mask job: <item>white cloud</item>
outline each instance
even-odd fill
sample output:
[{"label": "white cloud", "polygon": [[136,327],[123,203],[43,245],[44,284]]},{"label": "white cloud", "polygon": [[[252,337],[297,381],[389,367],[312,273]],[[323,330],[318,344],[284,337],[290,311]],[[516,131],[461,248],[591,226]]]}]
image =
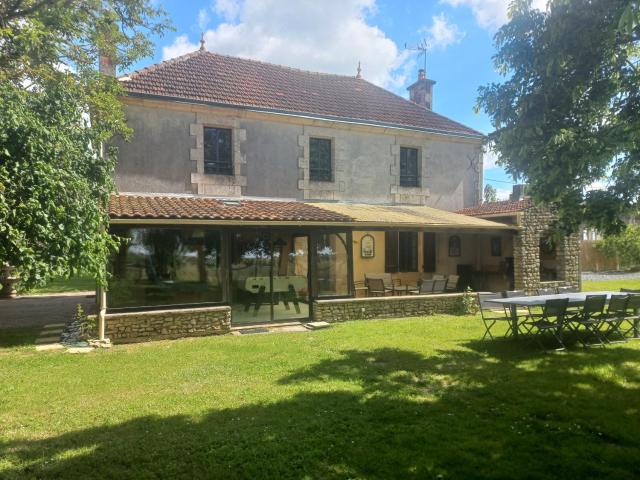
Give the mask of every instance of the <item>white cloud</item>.
[{"label": "white cloud", "polygon": [[486,150],[483,155],[483,170],[492,169],[498,167],[497,163],[498,157],[497,153],[492,150],[490,146],[487,146]]},{"label": "white cloud", "polygon": [[199,10],[198,15],[198,25],[201,31],[204,31],[208,25],[210,21],[210,17],[208,8],[204,8]]},{"label": "white cloud", "polygon": [[[416,74],[410,70],[416,66],[407,53],[399,50],[396,44],[381,30],[368,21],[375,10],[375,0],[325,0],[320,2],[289,0],[245,0],[241,3],[228,0],[218,0],[213,6],[230,19],[205,32],[206,48],[211,51],[317,71],[349,75],[355,75],[358,61],[362,63],[363,77],[369,81],[388,88],[399,89],[408,77]],[[177,37],[172,44],[163,48],[163,59],[171,58],[197,49],[199,44],[190,42],[185,34]]]},{"label": "white cloud", "polygon": [[[483,28],[490,30],[495,30],[508,21],[508,8],[512,0],[441,0],[441,3],[447,4],[454,7],[465,6],[471,9],[478,24]],[[542,10],[546,10],[548,0],[533,0],[533,7]]]},{"label": "white cloud", "polygon": [[496,195],[498,200],[508,200],[510,197],[512,193],[512,189],[507,189],[493,186],[496,188]]},{"label": "white cloud", "polygon": [[240,11],[240,4],[238,0],[215,0],[212,6],[212,10],[219,16],[225,20],[230,22],[236,19]]},{"label": "white cloud", "polygon": [[439,15],[432,17],[432,26],[422,29],[427,35],[427,41],[431,49],[443,49],[453,44],[458,43],[464,38],[465,33],[461,31],[457,25],[449,22],[444,13],[440,13]]}]

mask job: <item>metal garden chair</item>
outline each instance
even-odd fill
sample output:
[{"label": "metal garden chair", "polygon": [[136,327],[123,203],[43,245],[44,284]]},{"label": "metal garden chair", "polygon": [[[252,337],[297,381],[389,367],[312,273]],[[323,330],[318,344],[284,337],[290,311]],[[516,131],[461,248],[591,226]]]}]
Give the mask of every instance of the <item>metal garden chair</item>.
[{"label": "metal garden chair", "polygon": [[432,294],[435,281],[436,280],[430,279],[423,279],[421,284],[420,287],[419,293],[422,294]]},{"label": "metal garden chair", "polygon": [[442,293],[444,292],[446,287],[447,281],[446,279],[435,279],[434,282],[433,289],[433,293]]},{"label": "metal garden chair", "polygon": [[621,338],[620,342],[626,342],[626,337],[621,328],[622,323],[624,323],[627,315],[627,306],[629,299],[629,295],[612,295],[609,300],[608,308],[602,319],[602,326],[606,326],[606,330],[603,332],[603,336],[609,343],[613,343],[609,338],[611,334],[616,334]]},{"label": "metal garden chair", "polygon": [[452,291],[454,292],[458,290],[457,284],[458,286],[459,276],[457,275],[449,275],[446,280],[446,284],[445,291],[450,292],[448,291]]},{"label": "metal garden chair", "polygon": [[512,330],[511,319],[506,313],[504,307],[500,304],[490,302],[494,300],[503,298],[500,293],[478,293],[477,296],[479,306],[482,320],[486,330],[482,338],[483,341],[488,335],[491,339],[495,339],[490,330],[498,323],[501,322],[505,322],[507,326],[507,330],[504,336],[509,336],[513,334]]},{"label": "metal garden chair", "polygon": [[586,338],[594,337],[598,340],[598,344],[588,344],[584,338],[578,337],[579,340],[585,347],[591,345],[600,345],[604,346],[604,341],[601,335],[600,329],[603,323],[605,316],[604,311],[607,300],[607,295],[587,295],[583,306],[578,313],[569,318],[570,323],[573,327],[573,330],[579,333],[580,327],[584,327],[586,334]]},{"label": "metal garden chair", "polygon": [[389,293],[393,293],[393,288],[386,287],[384,283],[384,280],[380,278],[367,278],[366,283],[368,294],[371,296],[385,296]]},{"label": "metal garden chair", "polygon": [[566,349],[563,341],[563,331],[566,321],[566,312],[568,304],[568,299],[551,299],[546,301],[541,313],[531,313],[528,320],[524,323],[529,327],[528,331],[534,334],[534,337],[543,350],[545,347],[541,340],[541,336],[549,331],[560,346],[559,350]]},{"label": "metal garden chair", "polygon": [[627,324],[623,329],[622,324],[620,328],[623,334],[626,336],[630,334],[633,338],[638,338],[638,325],[640,321],[640,294],[630,294],[628,300],[626,307],[626,314],[624,318],[623,324]]}]

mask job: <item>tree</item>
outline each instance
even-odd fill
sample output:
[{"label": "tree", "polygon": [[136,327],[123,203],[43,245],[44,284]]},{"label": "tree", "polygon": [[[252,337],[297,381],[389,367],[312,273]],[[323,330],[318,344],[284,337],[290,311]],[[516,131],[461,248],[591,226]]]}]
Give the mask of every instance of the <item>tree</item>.
[{"label": "tree", "polygon": [[[640,3],[630,0],[550,0],[546,13],[532,9],[530,0],[517,0],[510,6],[510,21],[497,32],[495,39],[497,50],[494,60],[497,70],[507,79],[480,88],[477,108],[485,110],[491,118],[495,131],[488,137],[499,157],[498,161],[512,176],[525,180],[533,197],[557,209],[563,231],[576,231],[583,222],[604,232],[621,231],[624,214],[637,205],[640,194],[640,74],[638,64],[638,41],[640,34]],[[588,190],[592,183],[607,181],[606,189]]]},{"label": "tree", "polygon": [[623,265],[630,266],[640,265],[640,227],[636,225],[628,225],[620,233],[613,235],[606,235],[603,240],[598,242],[597,247],[600,250],[606,255],[613,258],[617,258]]},{"label": "tree", "polygon": [[116,79],[96,72],[98,52],[108,55],[124,68],[152,52],[152,44],[143,32],[162,33],[168,26],[163,12],[151,6],[148,0],[8,0],[0,3],[0,185],[0,264],[7,263],[17,268],[23,289],[42,283],[52,276],[69,276],[83,271],[93,275],[102,285],[106,281],[108,256],[118,243],[108,232],[108,199],[114,189],[112,175],[116,159],[115,149],[102,147],[114,135],[129,135],[119,98],[123,93]]},{"label": "tree", "polygon": [[486,184],[484,188],[484,201],[485,203],[498,201],[497,193],[496,188],[489,184]]}]

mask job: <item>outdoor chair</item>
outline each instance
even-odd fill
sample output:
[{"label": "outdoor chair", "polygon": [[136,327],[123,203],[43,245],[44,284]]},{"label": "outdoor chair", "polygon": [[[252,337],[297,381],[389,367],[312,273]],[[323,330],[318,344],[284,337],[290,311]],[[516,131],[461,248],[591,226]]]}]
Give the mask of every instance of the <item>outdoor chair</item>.
[{"label": "outdoor chair", "polygon": [[447,282],[447,280],[443,279],[435,279],[434,282],[433,289],[433,293],[443,293],[445,290]]},{"label": "outdoor chair", "polygon": [[627,306],[629,299],[629,295],[612,295],[609,300],[607,311],[602,317],[602,325],[607,327],[603,333],[604,337],[609,343],[613,343],[609,338],[611,334],[616,334],[621,338],[620,342],[625,342],[626,338],[621,328],[621,326],[625,321],[627,314]]},{"label": "outdoor chair", "polygon": [[541,338],[543,334],[550,332],[561,348],[555,350],[561,350],[566,349],[563,340],[563,331],[566,321],[566,312],[568,304],[568,299],[561,299],[551,299],[546,301],[541,313],[530,313],[528,320],[524,324],[528,326],[528,331],[534,334],[534,337],[543,350],[545,348]]},{"label": "outdoor chair", "polygon": [[367,296],[368,292],[368,289],[365,281],[354,281],[353,284],[353,291],[355,296],[358,297],[358,293],[362,291],[363,293],[364,291],[364,296]]},{"label": "outdoor chair", "polygon": [[621,326],[622,333],[626,336],[630,334],[632,337],[637,338],[638,332],[638,324],[640,320],[640,295],[631,293],[628,297],[628,301],[626,307],[626,313],[623,324],[626,323],[625,329]]},{"label": "outdoor chair", "polygon": [[436,280],[444,280],[446,279],[445,275],[441,274],[433,274],[431,277],[431,279]]},{"label": "outdoor chair", "polygon": [[545,288],[541,288],[537,289],[537,295],[553,295],[557,293],[557,291],[555,287],[549,287]]},{"label": "outdoor chair", "polygon": [[483,341],[488,335],[491,339],[495,339],[490,330],[497,324],[504,322],[507,326],[507,330],[504,336],[509,336],[513,333],[512,331],[511,318],[507,315],[506,315],[504,307],[500,304],[491,302],[494,300],[503,298],[500,293],[478,293],[477,298],[482,320],[486,330],[482,338]]},{"label": "outdoor chair", "polygon": [[389,293],[393,293],[393,288],[386,287],[382,278],[367,278],[366,283],[368,295],[373,296],[385,296]]},{"label": "outdoor chair", "polygon": [[445,290],[448,291],[456,291],[458,290],[458,286],[459,276],[457,275],[449,275],[447,278]]},{"label": "outdoor chair", "polygon": [[436,280],[430,279],[423,279],[421,284],[420,287],[419,293],[422,294],[432,294],[435,281]]},{"label": "outdoor chair", "polygon": [[[579,340],[585,347],[591,345],[604,345],[604,341],[601,335],[600,329],[603,323],[605,316],[604,311],[607,300],[607,295],[587,295],[583,307],[574,315],[570,319],[570,323],[573,327],[574,331],[579,332],[580,327],[584,327],[587,339],[579,337]],[[594,344],[589,344],[585,341],[590,337],[595,337],[598,343]]]}]

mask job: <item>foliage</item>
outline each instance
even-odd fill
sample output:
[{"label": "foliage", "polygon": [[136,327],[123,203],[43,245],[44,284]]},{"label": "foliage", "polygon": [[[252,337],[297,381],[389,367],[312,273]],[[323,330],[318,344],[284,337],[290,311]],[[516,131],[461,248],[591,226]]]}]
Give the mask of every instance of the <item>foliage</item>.
[{"label": "foliage", "polygon": [[640,265],[640,226],[636,225],[628,225],[623,231],[617,234],[607,235],[597,244],[597,248],[609,257],[616,258],[624,265],[631,266]]},{"label": "foliage", "polygon": [[123,346],[76,357],[63,352],[39,353],[1,347],[4,334],[0,334],[2,421],[0,432],[0,477],[10,479],[124,478],[327,479],[466,479],[637,478],[640,420],[637,414],[640,379],[640,342],[612,345],[602,349],[571,348],[564,355],[546,355],[527,340],[479,341],[484,331],[479,317],[438,316],[427,318],[343,322],[322,331],[214,337]]},{"label": "foliage", "polygon": [[115,79],[95,72],[98,51],[110,56],[124,68],[152,52],[152,44],[143,32],[162,33],[167,27],[163,12],[151,6],[151,0],[10,0],[0,3],[0,31],[2,47],[0,51],[0,259],[17,267],[23,290],[42,284],[53,276],[67,277],[82,271],[94,277],[103,285],[106,280],[106,266],[109,253],[117,245],[108,231],[107,201],[114,188],[112,175],[116,159],[115,149],[102,147],[115,133],[125,137],[129,134],[119,97],[124,93]]},{"label": "foliage", "polygon": [[[640,191],[640,74],[638,67],[638,40],[640,33],[640,3],[630,0],[550,0],[547,13],[532,9],[530,0],[516,0],[510,7],[510,21],[496,33],[495,42],[498,51],[494,58],[496,69],[507,79],[480,88],[477,108],[485,110],[490,116],[495,130],[489,137],[499,158],[498,163],[514,176],[527,182],[535,199],[552,204],[560,213],[562,229],[575,232],[582,222],[609,233],[622,229],[624,214],[638,202]],[[588,191],[587,187],[606,178],[609,184],[605,189]]]},{"label": "foliage", "polygon": [[487,203],[499,201],[498,200],[496,188],[489,184],[486,184],[484,188],[484,202]]},{"label": "foliage", "polygon": [[460,314],[466,315],[469,314],[474,314],[478,313],[479,309],[476,293],[468,286],[464,291],[460,299],[460,304],[459,308]]}]

